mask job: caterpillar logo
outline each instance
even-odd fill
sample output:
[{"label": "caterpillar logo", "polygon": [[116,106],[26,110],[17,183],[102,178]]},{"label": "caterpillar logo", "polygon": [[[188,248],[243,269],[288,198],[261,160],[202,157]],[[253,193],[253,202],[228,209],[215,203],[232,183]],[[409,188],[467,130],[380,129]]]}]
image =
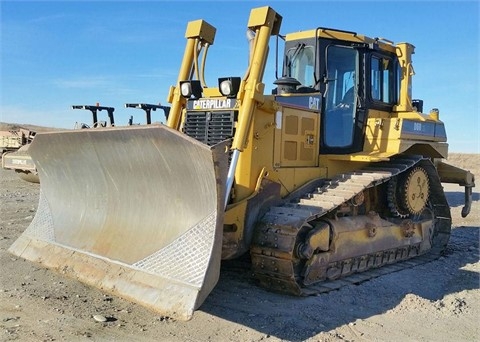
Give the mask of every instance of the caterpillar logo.
[{"label": "caterpillar logo", "polygon": [[209,109],[229,109],[234,107],[236,103],[236,100],[228,99],[201,99],[197,100],[193,100],[193,104],[191,109],[195,109],[197,110],[204,109],[202,110]]},{"label": "caterpillar logo", "polygon": [[316,97],[311,97],[310,95],[309,100],[309,109],[319,110],[320,106],[320,98]]},{"label": "caterpillar logo", "polygon": [[321,107],[322,99],[320,95],[314,96],[276,96],[275,98],[277,102],[285,106],[293,108],[297,108],[305,110],[308,110],[316,112],[320,111]]},{"label": "caterpillar logo", "polygon": [[27,165],[27,161],[26,160],[18,159],[12,159],[12,164],[17,165]]}]

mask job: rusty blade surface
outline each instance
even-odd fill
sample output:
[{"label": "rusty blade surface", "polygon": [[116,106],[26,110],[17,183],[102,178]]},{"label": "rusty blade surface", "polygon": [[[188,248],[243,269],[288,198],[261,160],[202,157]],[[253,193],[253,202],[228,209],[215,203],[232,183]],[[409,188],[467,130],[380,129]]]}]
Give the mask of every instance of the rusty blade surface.
[{"label": "rusty blade surface", "polygon": [[38,211],[30,226],[11,247],[10,251],[29,260],[43,263],[47,267],[58,269],[90,284],[150,307],[163,314],[182,319],[189,319],[215,285],[219,275],[223,221],[222,203],[227,164],[224,144],[209,147],[165,126],[151,126],[60,132],[38,134],[29,151],[37,167],[41,182],[41,193]]}]

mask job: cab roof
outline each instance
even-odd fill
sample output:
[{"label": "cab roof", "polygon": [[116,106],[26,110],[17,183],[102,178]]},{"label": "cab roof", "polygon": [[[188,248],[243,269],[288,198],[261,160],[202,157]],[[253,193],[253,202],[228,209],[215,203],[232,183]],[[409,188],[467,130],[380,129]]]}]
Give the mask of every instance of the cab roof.
[{"label": "cab roof", "polygon": [[396,45],[392,41],[382,38],[372,38],[362,35],[358,34],[355,32],[342,30],[338,29],[320,27],[312,30],[300,31],[286,34],[286,41],[293,41],[305,39],[311,39],[316,37],[330,39],[368,44],[375,44],[379,49],[389,51],[395,53],[396,51]]}]

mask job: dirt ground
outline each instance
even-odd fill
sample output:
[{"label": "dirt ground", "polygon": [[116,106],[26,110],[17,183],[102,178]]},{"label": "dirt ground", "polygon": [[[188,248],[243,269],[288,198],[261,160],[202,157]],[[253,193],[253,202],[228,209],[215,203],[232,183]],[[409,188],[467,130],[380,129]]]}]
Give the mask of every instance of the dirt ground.
[{"label": "dirt ground", "polygon": [[[0,341],[258,341],[480,341],[480,272],[479,253],[480,201],[478,186],[475,190],[472,210],[468,218],[461,218],[463,189],[455,185],[445,185],[445,191],[452,209],[453,229],[449,246],[445,255],[438,260],[371,280],[358,285],[351,285],[329,293],[311,297],[300,298],[275,294],[258,287],[248,271],[235,264],[223,264],[219,283],[191,320],[187,322],[176,321],[156,314],[140,306],[109,295],[14,256],[6,250],[27,227],[35,214],[39,193],[39,185],[23,182],[13,172],[0,169]],[[480,155],[452,154],[448,162],[471,170],[480,178]],[[100,316],[106,317],[106,322],[96,321]]]}]

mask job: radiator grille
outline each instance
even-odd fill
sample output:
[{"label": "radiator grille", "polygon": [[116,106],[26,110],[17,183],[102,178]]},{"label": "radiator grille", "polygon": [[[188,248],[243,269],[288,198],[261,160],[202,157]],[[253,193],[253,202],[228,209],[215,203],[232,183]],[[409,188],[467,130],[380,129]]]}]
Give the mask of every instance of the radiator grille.
[{"label": "radiator grille", "polygon": [[212,146],[227,139],[233,138],[234,132],[234,111],[218,112],[202,112],[196,111],[194,112],[187,112],[184,128],[184,132],[189,136],[210,146]]}]

